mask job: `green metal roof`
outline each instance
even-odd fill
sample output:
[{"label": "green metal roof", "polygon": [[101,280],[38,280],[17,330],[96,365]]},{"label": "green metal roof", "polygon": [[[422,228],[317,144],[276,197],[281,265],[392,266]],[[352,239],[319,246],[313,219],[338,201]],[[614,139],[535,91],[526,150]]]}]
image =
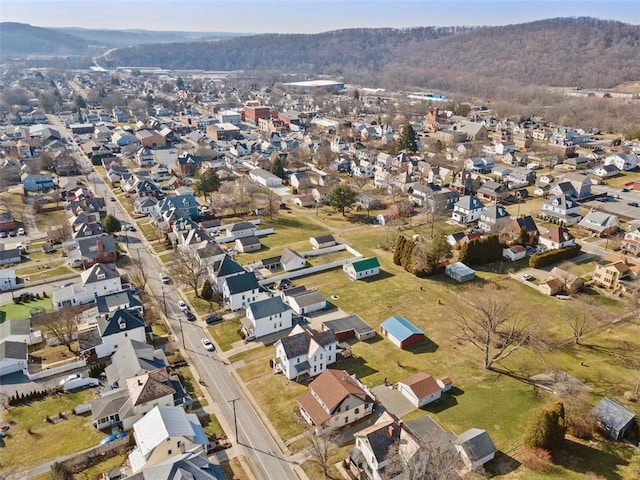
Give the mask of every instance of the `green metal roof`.
[{"label": "green metal roof", "polygon": [[363,258],[365,259],[356,260],[352,262],[353,267],[356,272],[367,270],[378,267],[379,269],[380,265],[378,259],[375,257]]}]

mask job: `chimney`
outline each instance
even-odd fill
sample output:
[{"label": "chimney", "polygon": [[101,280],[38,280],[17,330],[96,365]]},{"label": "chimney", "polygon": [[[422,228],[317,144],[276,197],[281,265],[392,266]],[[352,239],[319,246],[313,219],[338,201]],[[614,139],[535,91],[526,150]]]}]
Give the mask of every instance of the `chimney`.
[{"label": "chimney", "polygon": [[389,425],[388,428],[388,435],[389,437],[393,437],[394,435],[394,430],[393,425]]},{"label": "chimney", "polygon": [[141,379],[139,379],[137,380],[138,386],[142,386],[143,384],[143,383]]},{"label": "chimney", "polygon": [[105,253],[104,252],[104,245],[102,241],[101,240],[97,240],[96,243],[97,250],[99,254]]}]

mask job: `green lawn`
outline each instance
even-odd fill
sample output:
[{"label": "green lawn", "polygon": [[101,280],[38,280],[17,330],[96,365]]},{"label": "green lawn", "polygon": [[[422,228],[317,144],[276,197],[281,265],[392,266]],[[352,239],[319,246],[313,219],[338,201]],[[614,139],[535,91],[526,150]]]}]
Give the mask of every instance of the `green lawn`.
[{"label": "green lawn", "polygon": [[29,405],[10,408],[6,413],[6,420],[17,422],[17,428],[5,442],[0,462],[3,470],[15,467],[26,468],[51,458],[61,455],[69,454],[98,444],[105,435],[93,427],[90,416],[82,416],[70,415],[66,420],[62,420],[54,424],[50,424],[45,421],[46,416],[55,417],[60,412],[69,412],[78,405],[90,401],[93,397],[93,390],[86,390],[81,392],[62,394],[39,401],[34,402]]},{"label": "green lawn", "polygon": [[222,351],[226,351],[232,348],[233,343],[242,339],[239,332],[241,327],[240,318],[226,320],[217,323],[208,327],[211,334]]},{"label": "green lawn", "polygon": [[195,379],[189,367],[185,366],[174,370],[174,373],[178,375],[183,386],[188,395],[196,402],[193,406],[193,408],[205,407],[209,402],[203,398],[203,392],[198,383]]},{"label": "green lawn", "polygon": [[350,443],[341,447],[332,449],[329,455],[329,466],[326,478],[324,472],[319,464],[313,460],[306,461],[302,466],[304,471],[309,478],[316,479],[327,478],[331,480],[341,480],[344,478],[336,468],[334,465],[348,457],[349,450],[354,447],[354,443]]},{"label": "green lawn", "polygon": [[270,363],[274,356],[274,350],[273,346],[262,346],[239,353],[229,358],[231,363],[243,360],[247,363],[236,370],[244,382],[248,382],[257,378],[263,375],[271,373],[272,369]]},{"label": "green lawn", "polygon": [[157,241],[158,239],[157,231],[156,227],[152,225],[149,221],[144,222],[138,222],[138,226],[147,240],[150,242]]},{"label": "green lawn", "polygon": [[169,247],[162,242],[152,242],[152,247],[155,253],[162,253],[172,249]]},{"label": "green lawn", "polygon": [[215,302],[210,302],[202,298],[196,297],[194,291],[190,289],[184,290],[184,295],[194,311],[199,315],[205,315],[216,311],[220,309],[220,305]]},{"label": "green lawn", "polygon": [[68,221],[66,213],[61,201],[57,208],[55,203],[51,204],[45,204],[45,211],[35,215],[35,220],[38,228],[41,232],[45,232],[50,227],[67,223]]},{"label": "green lawn", "polygon": [[52,301],[50,297],[48,298],[42,298],[39,300],[18,304],[10,303],[0,306],[0,311],[4,311],[8,320],[21,320],[30,318],[32,312],[36,311],[36,309],[44,308],[47,312],[53,311]]},{"label": "green lawn", "polygon": [[210,438],[223,435],[224,431],[218,420],[215,415],[211,414],[206,415],[198,417],[201,423],[206,434]]}]

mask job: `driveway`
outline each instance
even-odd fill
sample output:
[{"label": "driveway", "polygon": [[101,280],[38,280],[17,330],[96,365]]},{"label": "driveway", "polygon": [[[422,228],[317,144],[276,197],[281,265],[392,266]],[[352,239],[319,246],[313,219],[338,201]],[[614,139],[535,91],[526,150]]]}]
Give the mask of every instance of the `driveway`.
[{"label": "driveway", "polygon": [[380,385],[372,388],[372,391],[376,397],[376,400],[383,405],[385,409],[396,416],[401,417],[411,412],[417,408],[412,404],[397,390],[384,385]]}]

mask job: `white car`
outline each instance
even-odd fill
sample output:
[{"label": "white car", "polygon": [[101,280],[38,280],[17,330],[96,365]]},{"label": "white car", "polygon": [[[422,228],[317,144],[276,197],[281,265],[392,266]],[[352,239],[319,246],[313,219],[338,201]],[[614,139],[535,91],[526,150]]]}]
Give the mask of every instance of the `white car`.
[{"label": "white car", "polygon": [[182,312],[188,311],[189,309],[189,308],[183,300],[179,300],[177,303],[178,306]]},{"label": "white car", "polygon": [[159,277],[163,284],[167,284],[170,283],[170,278],[166,273],[162,272],[159,275]]},{"label": "white car", "polygon": [[25,231],[24,228],[20,227],[17,231],[17,235],[21,236],[24,235],[25,235]]},{"label": "white car", "polygon": [[214,346],[210,340],[206,338],[202,338],[201,341],[202,344],[206,351],[215,351],[215,347]]},{"label": "white car", "polygon": [[83,378],[83,375],[80,373],[75,373],[77,374],[73,374],[65,376],[59,383],[60,386],[64,386],[67,383],[73,380]]},{"label": "white car", "polygon": [[527,281],[532,281],[534,279],[533,275],[525,273],[521,275],[522,280]]}]

